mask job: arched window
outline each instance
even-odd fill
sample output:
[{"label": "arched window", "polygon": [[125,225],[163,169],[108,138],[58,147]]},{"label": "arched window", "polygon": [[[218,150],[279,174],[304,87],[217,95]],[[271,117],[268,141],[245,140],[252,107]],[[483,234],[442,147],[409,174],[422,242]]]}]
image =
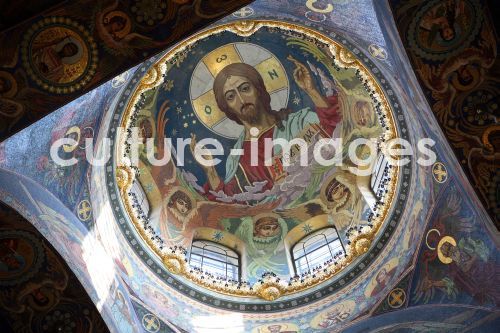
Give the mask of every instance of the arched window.
[{"label": "arched window", "polygon": [[189,263],[191,266],[199,268],[203,271],[209,272],[217,276],[219,276],[229,280],[234,280],[239,281],[240,275],[240,256],[233,250],[220,244],[203,240],[196,240],[192,243]]},{"label": "arched window", "polygon": [[328,260],[345,253],[345,250],[335,227],[327,227],[308,235],[294,245],[292,249],[292,253],[296,274],[300,274],[308,272],[319,266],[324,264]]}]

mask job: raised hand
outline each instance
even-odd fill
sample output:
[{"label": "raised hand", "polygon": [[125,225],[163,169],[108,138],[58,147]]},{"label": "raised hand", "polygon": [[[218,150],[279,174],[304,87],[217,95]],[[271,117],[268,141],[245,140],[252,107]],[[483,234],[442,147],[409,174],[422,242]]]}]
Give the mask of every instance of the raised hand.
[{"label": "raised hand", "polygon": [[305,65],[300,62],[294,58],[290,55],[286,58],[290,61],[294,63],[295,67],[293,74],[294,79],[298,86],[306,92],[309,96],[313,102],[315,106],[324,108],[329,106],[323,97],[319,92],[316,87],[313,79],[310,72]]},{"label": "raised hand", "polygon": [[311,75],[309,71],[306,66],[294,58],[290,55],[286,58],[290,61],[294,63],[295,67],[293,72],[293,76],[297,85],[307,93],[311,93],[317,90],[315,86]]},{"label": "raised hand", "polygon": [[[195,154],[195,149],[197,142],[196,138],[196,134],[192,133],[191,134],[191,138],[190,149],[193,156],[194,158]],[[213,159],[212,155],[208,153],[207,154],[203,154],[204,159],[209,160]],[[206,166],[204,166],[200,164],[204,169],[209,168]]]}]

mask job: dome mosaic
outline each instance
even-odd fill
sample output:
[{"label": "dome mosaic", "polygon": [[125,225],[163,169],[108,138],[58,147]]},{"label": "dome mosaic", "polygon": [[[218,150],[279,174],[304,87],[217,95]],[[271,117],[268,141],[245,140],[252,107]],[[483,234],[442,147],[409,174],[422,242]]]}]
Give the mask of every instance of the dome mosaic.
[{"label": "dome mosaic", "polygon": [[[243,311],[279,310],[272,301],[279,299],[285,307],[292,308],[311,298],[320,299],[347,285],[366,269],[389,240],[398,223],[409,190],[411,165],[397,166],[381,151],[384,144],[394,138],[409,139],[401,107],[388,82],[374,63],[347,40],[333,33],[327,36],[309,28],[282,21],[237,21],[202,31],[142,65],[119,98],[109,130],[113,141],[113,159],[106,165],[108,193],[120,228],[136,253],[166,284],[194,299],[209,298],[214,306],[228,309],[239,306],[231,296],[241,297],[255,306],[239,308]],[[266,138],[293,140],[299,138],[306,142],[307,163],[301,164],[300,147],[292,144],[290,150],[274,147],[267,165],[252,166],[245,153],[255,143]],[[345,147],[359,138],[370,140],[375,148],[375,158],[369,164],[356,168]],[[224,152],[212,160],[221,162],[213,166],[203,166],[195,156],[193,145],[214,138],[221,143]],[[340,158],[342,163],[321,165],[312,148],[320,140],[340,139],[344,145],[320,151],[324,159]],[[158,158],[168,156],[169,161],[160,166],[154,165],[148,155]],[[137,152],[131,143],[136,127],[141,141]],[[357,146],[356,155],[362,157],[367,154],[367,146]],[[242,100],[241,114],[231,108]],[[170,139],[171,146],[163,146],[163,139]],[[117,135],[116,129],[121,127],[123,135]],[[188,138],[192,142],[178,146]],[[132,163],[136,156],[139,162],[137,166]]]}]

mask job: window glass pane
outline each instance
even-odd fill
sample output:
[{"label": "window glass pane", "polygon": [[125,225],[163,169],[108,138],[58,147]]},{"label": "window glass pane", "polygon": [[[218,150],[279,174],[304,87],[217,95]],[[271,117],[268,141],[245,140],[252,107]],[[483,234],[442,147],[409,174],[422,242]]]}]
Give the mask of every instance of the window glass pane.
[{"label": "window glass pane", "polygon": [[332,253],[335,253],[342,249],[343,252],[343,248],[341,242],[339,240],[335,240],[337,241],[332,242],[329,244],[330,248],[332,251]]},{"label": "window glass pane", "polygon": [[199,255],[203,254],[203,249],[198,247],[194,247],[194,245],[191,250],[191,254],[197,253],[195,254],[201,254]]},{"label": "window glass pane", "polygon": [[305,255],[304,248],[303,250],[302,244],[297,244],[294,248],[293,253],[293,257],[296,259]]},{"label": "window glass pane", "polygon": [[191,265],[195,267],[201,268],[202,258],[201,256],[193,255],[191,255],[190,262]]},{"label": "window glass pane", "polygon": [[310,271],[323,264],[340,252],[343,253],[343,249],[342,244],[338,237],[338,234],[335,228],[329,227],[317,231],[307,236],[302,240],[296,244],[292,250],[294,255],[294,261],[297,273],[299,274]]},{"label": "window glass pane", "polygon": [[203,248],[207,251],[210,251],[216,253],[223,254],[221,255],[226,255],[226,251],[222,248],[218,246],[207,245]]},{"label": "window glass pane", "polygon": [[224,254],[215,253],[208,251],[205,248],[204,256],[208,257],[221,261],[225,262],[226,260],[226,255]]},{"label": "window glass pane", "polygon": [[236,258],[234,258],[228,257],[227,260],[228,263],[232,265],[237,266],[239,265],[239,260]]},{"label": "window glass pane", "polygon": [[205,272],[209,272],[217,276],[229,279],[239,280],[239,258],[236,252],[224,246],[206,241],[198,241],[193,242],[191,249],[190,264],[201,269]]},{"label": "window glass pane", "polygon": [[322,233],[314,235],[305,242],[305,247],[306,253],[309,253],[326,244],[326,238]]}]

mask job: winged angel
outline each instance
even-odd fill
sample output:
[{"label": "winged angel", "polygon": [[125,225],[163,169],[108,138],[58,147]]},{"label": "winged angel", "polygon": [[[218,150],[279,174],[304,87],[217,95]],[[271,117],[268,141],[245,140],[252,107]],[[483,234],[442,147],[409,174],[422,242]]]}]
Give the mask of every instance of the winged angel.
[{"label": "winged angel", "polygon": [[135,49],[144,49],[158,44],[150,38],[131,31],[132,26],[130,17],[124,12],[117,10],[120,1],[114,1],[113,3],[102,10],[97,12],[95,18],[95,26],[99,37],[103,40],[108,51],[114,55],[129,56],[133,55]]}]

